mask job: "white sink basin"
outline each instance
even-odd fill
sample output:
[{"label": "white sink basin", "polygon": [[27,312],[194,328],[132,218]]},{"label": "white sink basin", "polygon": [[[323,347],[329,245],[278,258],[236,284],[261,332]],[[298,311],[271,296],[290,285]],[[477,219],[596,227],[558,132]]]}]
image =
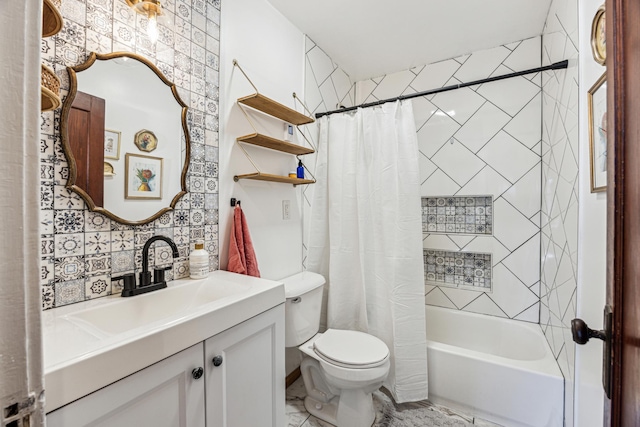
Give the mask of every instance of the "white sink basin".
[{"label": "white sink basin", "polygon": [[148,327],[159,321],[163,322],[169,319],[176,321],[201,307],[214,301],[245,292],[250,288],[247,284],[222,281],[208,281],[204,279],[195,281],[189,281],[167,288],[136,296],[123,298],[117,298],[109,303],[68,315],[67,319],[95,335],[110,334],[117,334],[141,327]]}]

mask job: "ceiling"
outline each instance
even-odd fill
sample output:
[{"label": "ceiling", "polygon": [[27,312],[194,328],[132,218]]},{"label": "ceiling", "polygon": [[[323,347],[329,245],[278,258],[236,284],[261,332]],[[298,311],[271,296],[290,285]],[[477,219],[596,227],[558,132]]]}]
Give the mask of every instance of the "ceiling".
[{"label": "ceiling", "polygon": [[318,45],[348,74],[354,82],[430,63],[540,35],[552,0],[397,0],[393,1],[371,0],[267,0]]}]

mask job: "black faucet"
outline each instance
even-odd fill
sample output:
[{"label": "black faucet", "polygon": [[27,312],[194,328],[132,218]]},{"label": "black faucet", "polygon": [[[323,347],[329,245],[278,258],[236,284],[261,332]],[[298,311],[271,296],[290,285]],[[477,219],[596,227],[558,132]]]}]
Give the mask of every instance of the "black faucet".
[{"label": "black faucet", "polygon": [[171,269],[172,266],[161,268],[154,268],[154,273],[153,284],[151,281],[151,274],[148,270],[148,254],[151,244],[158,240],[165,241],[172,249],[174,258],[179,257],[179,252],[177,247],[171,239],[164,236],[159,235],[151,237],[144,245],[142,252],[142,270],[139,274],[139,284],[136,288],[136,281],[133,273],[129,273],[122,276],[112,278],[112,280],[123,280],[123,290],[120,296],[125,297],[137,295],[168,287],[164,277],[165,271]]}]

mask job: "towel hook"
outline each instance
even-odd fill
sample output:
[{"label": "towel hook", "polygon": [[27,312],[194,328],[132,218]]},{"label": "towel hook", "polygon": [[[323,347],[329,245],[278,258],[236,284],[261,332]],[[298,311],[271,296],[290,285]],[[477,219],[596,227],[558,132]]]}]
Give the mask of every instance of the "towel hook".
[{"label": "towel hook", "polygon": [[239,207],[241,205],[241,201],[239,200],[234,199],[236,198],[231,198],[230,200],[230,204],[232,207],[236,206],[236,203]]}]

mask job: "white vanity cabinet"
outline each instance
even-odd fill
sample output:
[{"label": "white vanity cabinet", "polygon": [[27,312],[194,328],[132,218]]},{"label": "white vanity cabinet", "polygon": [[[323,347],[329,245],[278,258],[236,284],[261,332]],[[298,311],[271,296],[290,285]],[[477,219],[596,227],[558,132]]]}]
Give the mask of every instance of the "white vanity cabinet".
[{"label": "white vanity cabinet", "polygon": [[286,425],[285,414],[284,305],[281,305],[246,321],[205,341],[205,368],[207,425],[211,427],[248,427],[252,426],[269,427],[280,427]]},{"label": "white vanity cabinet", "polygon": [[269,427],[282,427],[285,423],[284,309],[284,304],[280,305],[236,325],[210,338],[56,410],[47,414],[47,427],[101,426],[170,427],[247,427],[252,426]]},{"label": "white vanity cabinet", "polygon": [[[148,427],[156,426],[177,427],[205,427],[205,415],[204,400],[205,386],[204,375],[198,379],[194,378],[192,371],[203,367],[203,344],[200,343],[95,392],[46,415],[47,427],[104,426],[121,427],[125,426]],[[102,369],[110,369],[107,365]]]}]

